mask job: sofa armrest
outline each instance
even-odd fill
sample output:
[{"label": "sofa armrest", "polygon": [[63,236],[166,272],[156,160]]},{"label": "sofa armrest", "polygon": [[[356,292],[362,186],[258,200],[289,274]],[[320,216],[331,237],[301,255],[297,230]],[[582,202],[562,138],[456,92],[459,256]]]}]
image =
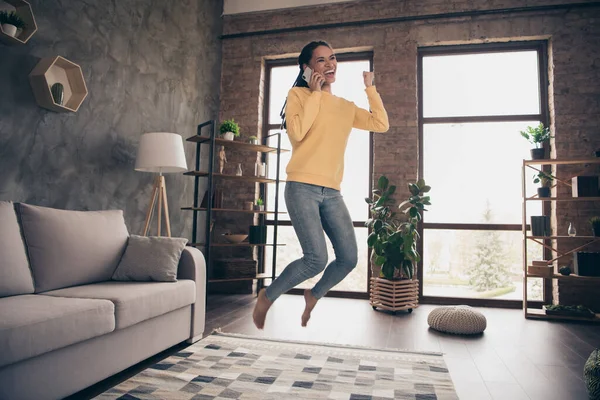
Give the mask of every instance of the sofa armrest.
[{"label": "sofa armrest", "polygon": [[205,325],[206,291],[206,266],[205,259],[201,251],[193,247],[187,246],[183,249],[178,268],[178,279],[189,279],[195,281],[196,287],[196,300],[192,307],[192,321],[190,337],[188,342],[192,343],[200,339],[204,331]]}]

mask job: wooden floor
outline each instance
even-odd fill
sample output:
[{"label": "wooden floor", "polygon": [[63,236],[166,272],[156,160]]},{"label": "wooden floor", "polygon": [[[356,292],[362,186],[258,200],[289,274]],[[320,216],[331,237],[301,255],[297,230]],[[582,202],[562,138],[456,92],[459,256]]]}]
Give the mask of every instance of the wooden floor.
[{"label": "wooden floor", "polygon": [[[313,316],[306,328],[300,327],[300,318],[303,308],[302,296],[285,295],[278,299],[269,312],[264,331],[257,330],[252,323],[251,314],[255,298],[248,295],[210,296],[208,304],[205,335],[218,328],[224,331],[284,339],[442,352],[460,400],[518,400],[522,399],[543,400],[588,400],[582,377],[584,363],[595,347],[600,345],[600,326],[581,323],[569,323],[526,320],[520,310],[488,308],[479,308],[487,317],[488,326],[484,334],[476,337],[461,337],[443,334],[430,330],[427,323],[427,314],[436,306],[422,305],[411,314],[401,313],[395,315],[373,310],[366,300],[323,298],[313,312]],[[182,348],[180,345],[78,394],[68,399],[91,398],[131,376],[157,361]]]}]

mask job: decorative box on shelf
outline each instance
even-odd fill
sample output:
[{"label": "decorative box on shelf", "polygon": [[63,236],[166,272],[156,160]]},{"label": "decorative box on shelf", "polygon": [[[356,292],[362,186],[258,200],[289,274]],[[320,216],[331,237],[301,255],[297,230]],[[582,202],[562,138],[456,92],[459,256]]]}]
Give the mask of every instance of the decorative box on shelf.
[{"label": "decorative box on shelf", "polygon": [[214,278],[251,278],[256,276],[257,261],[255,260],[244,258],[224,258],[214,260],[215,265],[214,274]]},{"label": "decorative box on shelf", "polygon": [[551,265],[544,264],[546,265],[531,265],[527,267],[527,271],[529,275],[533,275],[541,277],[552,277],[554,274],[554,267]]},{"label": "decorative box on shelf", "polygon": [[599,195],[599,180],[597,176],[576,176],[572,178],[572,197],[595,197]]}]

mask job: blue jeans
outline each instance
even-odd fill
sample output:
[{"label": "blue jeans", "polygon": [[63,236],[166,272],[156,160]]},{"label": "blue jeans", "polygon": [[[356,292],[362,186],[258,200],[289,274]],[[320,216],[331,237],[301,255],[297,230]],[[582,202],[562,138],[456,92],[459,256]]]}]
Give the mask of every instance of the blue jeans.
[{"label": "blue jeans", "polygon": [[[289,215],[303,252],[303,257],[290,263],[266,290],[266,296],[270,301],[274,301],[281,295],[304,281],[313,277],[325,270],[324,274],[311,291],[313,296],[318,299],[322,297],[332,288],[346,277],[355,267],[357,263],[357,245],[353,223],[340,191],[334,189],[292,181],[286,183],[285,194],[285,199]],[[325,237],[325,232],[333,245],[336,259],[327,266],[328,256]]]}]

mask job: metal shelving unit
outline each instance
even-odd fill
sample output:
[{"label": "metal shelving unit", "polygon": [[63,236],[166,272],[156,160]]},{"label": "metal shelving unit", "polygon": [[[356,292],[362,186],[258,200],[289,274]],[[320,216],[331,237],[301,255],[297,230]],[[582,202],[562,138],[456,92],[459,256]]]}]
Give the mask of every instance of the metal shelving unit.
[{"label": "metal shelving unit", "polygon": [[[285,245],[277,242],[277,233],[279,209],[279,184],[281,183],[279,170],[281,153],[289,150],[281,149],[281,133],[276,133],[267,137],[277,136],[277,147],[227,140],[217,137],[216,132],[216,125],[214,119],[198,125],[197,134],[185,140],[196,144],[196,158],[195,169],[184,173],[185,176],[194,176],[194,197],[193,206],[180,209],[193,212],[192,241],[187,245],[202,248],[205,257],[207,266],[207,283],[218,282],[228,282],[252,280],[274,279],[276,274],[276,264],[277,248]],[[264,247],[269,246],[273,248],[273,255],[271,272],[257,273],[252,277],[242,277],[212,278],[212,249],[216,247],[254,247]],[[243,213],[259,215],[259,225],[266,225],[266,215],[273,215],[274,219],[272,243],[258,244],[251,244],[246,242],[236,243],[213,243],[211,231],[211,223],[214,213]],[[215,188],[215,179],[221,179],[262,184],[275,184],[275,202],[273,211],[262,211],[231,208],[215,208],[212,201]],[[264,177],[228,175],[214,172],[215,158],[215,149],[216,145],[233,148],[237,150],[261,153],[277,153],[276,179],[271,179]],[[200,212],[206,213],[205,232],[205,242],[198,242],[198,216]],[[201,145],[209,145],[208,166],[208,171],[200,170],[201,160]],[[200,179],[207,179],[206,189],[207,193],[207,203],[205,208],[200,206],[201,199],[199,191]],[[208,134],[202,134],[202,130],[209,130]]]}]

